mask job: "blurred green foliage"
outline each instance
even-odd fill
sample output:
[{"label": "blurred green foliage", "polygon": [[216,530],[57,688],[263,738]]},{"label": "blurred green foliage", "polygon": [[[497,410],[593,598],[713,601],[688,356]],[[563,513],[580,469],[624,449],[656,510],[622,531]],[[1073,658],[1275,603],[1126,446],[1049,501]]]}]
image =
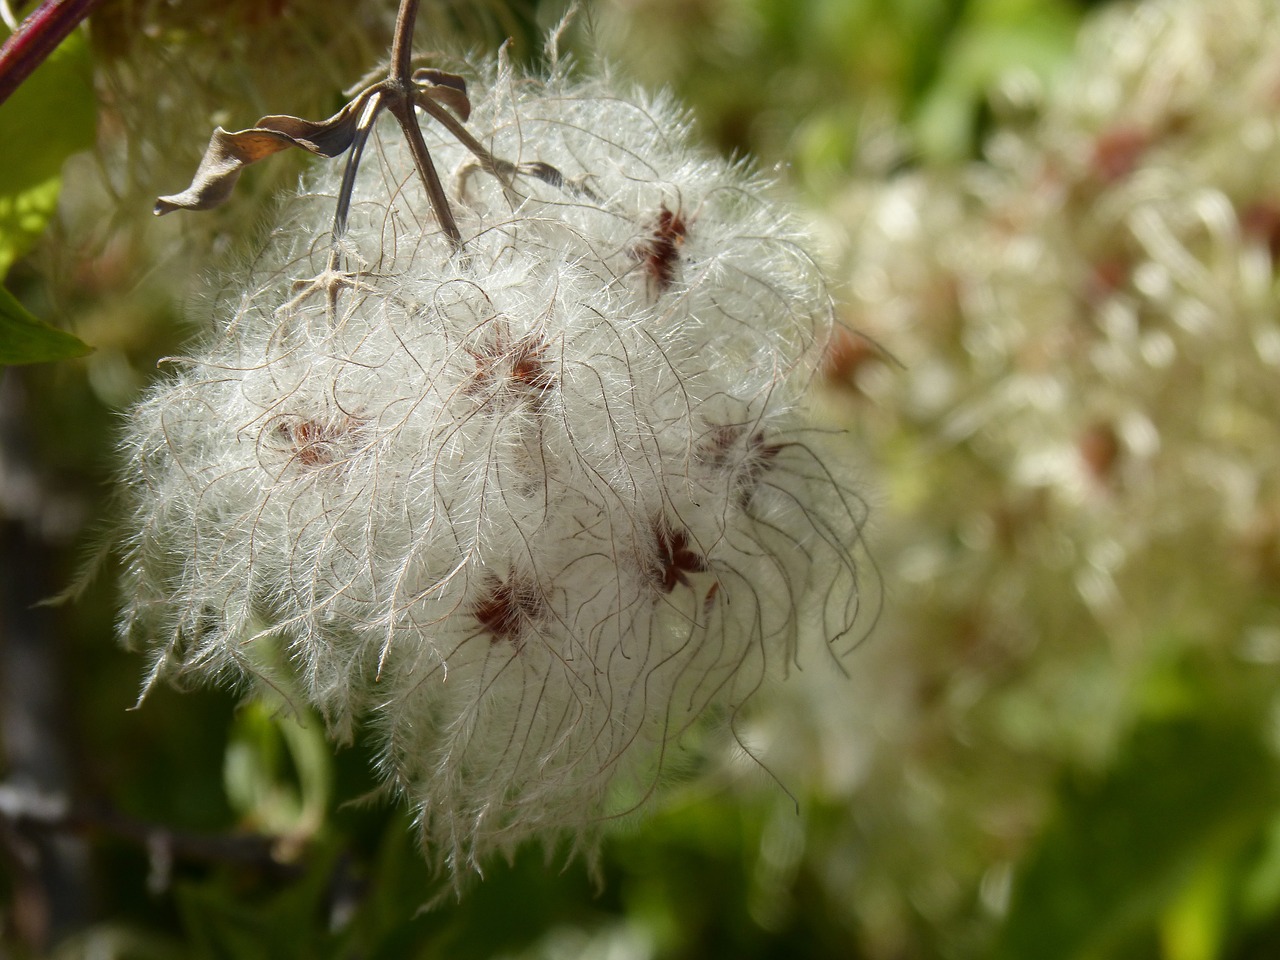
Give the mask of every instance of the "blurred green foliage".
[{"label": "blurred green foliage", "polygon": [[[1153,678],[1152,684],[1180,687],[1180,703],[1155,709],[1139,721],[1107,770],[1090,774],[1072,772],[1059,788],[1056,813],[1021,867],[995,958],[1162,957],[1179,960],[1228,956],[1229,938],[1257,914],[1273,915],[1280,906],[1274,889],[1263,894],[1255,877],[1270,866],[1264,851],[1277,819],[1280,779],[1272,745],[1264,741],[1269,719],[1255,714],[1260,700],[1242,696],[1243,679],[1205,665],[1182,661],[1170,670],[1178,676]],[[1251,919],[1241,902],[1247,888],[1252,890]]]},{"label": "blurred green foliage", "polygon": [[[984,652],[983,638],[955,631],[934,642],[965,646],[1007,696],[966,713],[971,725],[956,730],[942,706],[967,697],[966,676],[914,677],[898,730],[839,731],[859,786],[831,787],[832,769],[794,778],[786,754],[813,762],[800,735],[766,757],[781,786],[754,767],[679,786],[646,818],[618,827],[596,869],[530,849],[457,896],[446,878],[429,876],[411,823],[378,789],[359,745],[332,755],[314,719],[216,692],[156,690],[138,712],[131,707],[144,665],[113,645],[114,600],[109,569],[79,602],[56,613],[76,794],[173,832],[226,839],[259,829],[291,840],[271,861],[180,855],[169,868],[144,842],[110,827],[88,831],[94,882],[90,923],[48,947],[55,958],[456,958],[918,958],[1250,960],[1280,955],[1280,819],[1273,667],[1182,649],[1128,686],[1105,654],[1062,650],[1088,638],[1049,638],[1026,673]],[[155,50],[177,69],[238,78],[222,108],[239,118],[300,109],[263,92],[311,72],[319,79],[303,98],[318,116],[350,76],[335,52],[348,5],[280,2],[210,13],[199,5],[104,4],[92,54],[108,111],[98,155],[113,172],[95,191],[79,184],[55,216],[63,159],[91,144],[95,120],[86,72],[91,47],[75,37],[0,115],[0,166],[0,266],[29,305],[61,305],[99,351],[88,359],[12,374],[33,413],[29,459],[92,518],[110,515],[111,417],[186,333],[180,320],[192,272],[252,237],[253,204],[294,173],[275,174],[219,220],[154,227],[139,199],[173,187],[148,178],[189,167],[204,143],[146,132],[119,94],[153,90],[151,114],[207,131],[216,112],[207,99],[133,83]],[[991,84],[1009,69],[1047,80],[1070,54],[1085,4],[1059,0],[602,0],[584,5],[579,45],[597,44],[642,82],[668,85],[689,102],[699,128],[716,147],[786,164],[815,204],[833,206],[849,176],[970,159],[981,151]],[[514,35],[525,59],[563,3],[443,6],[431,28],[451,40],[491,47],[494,35]],[[887,652],[875,636],[844,665],[866,682],[820,687],[832,699],[897,696],[901,659],[929,656],[924,639]],[[74,355],[79,345],[36,326],[16,299],[0,298],[0,363]],[[971,462],[941,457],[897,465],[891,504],[932,495],[935,487],[909,478],[945,469],[957,497],[969,487]],[[20,958],[40,952],[18,934],[25,875],[13,861],[0,883],[10,902],[0,952]],[[293,30],[320,60],[316,70],[285,50],[274,67],[248,31]],[[975,789],[1007,791],[1010,824],[974,824]],[[72,582],[83,542],[53,541],[57,571],[45,594]],[[1107,713],[1107,736],[1072,725],[1088,712]],[[941,823],[944,843],[914,832],[915,816]],[[827,722],[784,704],[778,724]],[[8,521],[42,523],[0,496]],[[857,740],[888,742],[862,767]],[[978,594],[999,576],[955,586]],[[887,603],[912,605],[904,586]],[[1275,591],[1256,600],[1275,609]]]},{"label": "blurred green foliage", "polygon": [[[952,162],[971,156],[979,145],[988,90],[997,78],[1014,67],[1047,79],[1070,55],[1083,5],[1064,0],[635,0],[628,3],[589,5],[585,24],[597,27],[592,37],[645,84],[672,87],[690,106],[699,127],[720,151],[759,157],[766,166],[781,163],[791,166],[794,181],[821,197],[855,170],[906,161]],[[900,123],[913,140],[888,154],[876,142]]]},{"label": "blurred green foliage", "polygon": [[[96,112],[88,45],[83,36],[73,34],[0,108],[0,143],[8,145],[0,157],[0,280],[7,274],[12,264],[32,248],[56,210],[63,161],[73,153],[89,149],[94,144]],[[88,347],[72,335],[39,321],[7,290],[0,288],[0,366],[71,358],[87,353]]]}]

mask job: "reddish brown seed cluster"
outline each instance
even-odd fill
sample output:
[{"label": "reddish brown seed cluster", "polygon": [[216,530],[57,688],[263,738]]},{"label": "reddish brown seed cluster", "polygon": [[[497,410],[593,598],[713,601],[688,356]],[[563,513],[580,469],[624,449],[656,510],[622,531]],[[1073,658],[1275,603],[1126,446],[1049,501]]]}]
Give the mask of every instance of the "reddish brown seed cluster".
[{"label": "reddish brown seed cluster", "polygon": [[738,425],[712,424],[705,439],[703,446],[702,458],[708,463],[714,466],[724,466],[729,463],[733,449],[746,429]]},{"label": "reddish brown seed cluster", "polygon": [[867,337],[842,328],[836,331],[834,338],[822,361],[822,376],[829,383],[847,387],[856,392],[858,390],[857,379],[859,375],[876,357],[877,351],[872,341]]},{"label": "reddish brown seed cluster", "polygon": [[507,642],[519,647],[527,628],[545,619],[547,613],[545,600],[534,583],[511,574],[507,579],[487,578],[484,590],[471,606],[470,613],[489,635],[492,643]]},{"label": "reddish brown seed cluster", "polygon": [[1089,426],[1080,436],[1078,442],[1079,455],[1093,478],[1100,483],[1105,483],[1112,479],[1122,452],[1121,440],[1113,426],[1105,422],[1098,422]]},{"label": "reddish brown seed cluster", "polygon": [[1125,284],[1129,282],[1132,266],[1126,258],[1119,256],[1111,256],[1096,261],[1092,264],[1083,286],[1082,296],[1086,304],[1096,308],[1112,296],[1124,288]]},{"label": "reddish brown seed cluster", "polygon": [[341,442],[363,422],[349,415],[345,415],[338,419],[331,421],[309,418],[283,421],[276,428],[277,433],[292,451],[294,461],[304,467],[313,468],[329,465],[339,459]]},{"label": "reddish brown seed cluster", "polygon": [[733,479],[736,503],[741,509],[747,507],[763,473],[770,467],[787,444],[767,442],[763,431],[754,432],[745,443],[740,455],[736,451],[747,428],[736,425],[712,425],[704,443],[702,458],[712,466],[725,467],[737,464],[737,472]]},{"label": "reddish brown seed cluster", "polygon": [[500,331],[490,343],[478,348],[468,347],[467,351],[475,359],[476,369],[467,391],[473,394],[501,390],[513,390],[540,402],[555,384],[555,375],[547,359],[548,346],[545,342],[531,335],[515,339]]},{"label": "reddish brown seed cluster", "polygon": [[1148,132],[1133,127],[1121,126],[1101,133],[1094,143],[1090,164],[1095,178],[1105,184],[1111,184],[1126,177],[1138,166],[1153,139]]},{"label": "reddish brown seed cluster", "polygon": [[654,522],[654,531],[657,549],[650,575],[655,586],[664,593],[671,593],[677,585],[692,587],[689,574],[708,571],[706,559],[691,546],[688,531],[683,529],[673,529],[662,519]]},{"label": "reddish brown seed cluster", "polygon": [[748,442],[746,457],[736,480],[738,504],[745,509],[749,504],[762,475],[770,468],[786,444],[766,443],[764,432],[755,432]]},{"label": "reddish brown seed cluster", "polygon": [[1255,241],[1261,241],[1267,248],[1274,263],[1280,262],[1280,202],[1273,200],[1258,200],[1244,207],[1239,214],[1241,229],[1245,237]]},{"label": "reddish brown seed cluster", "polygon": [[688,226],[680,211],[672,212],[664,204],[661,208],[651,235],[634,249],[633,254],[658,292],[665,292],[675,281],[680,251],[688,235]]}]

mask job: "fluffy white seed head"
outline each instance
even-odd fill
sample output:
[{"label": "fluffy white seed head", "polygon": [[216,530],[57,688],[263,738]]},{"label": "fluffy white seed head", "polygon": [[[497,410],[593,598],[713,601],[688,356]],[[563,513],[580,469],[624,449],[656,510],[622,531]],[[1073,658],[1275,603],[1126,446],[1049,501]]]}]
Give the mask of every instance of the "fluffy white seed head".
[{"label": "fluffy white seed head", "polygon": [[497,64],[474,90],[470,129],[497,158],[525,167],[506,185],[445,134],[425,130],[464,238],[460,255],[439,231],[398,130],[383,126],[367,148],[342,245],[344,276],[325,276],[338,172],[324,171],[287,207],[264,252],[238,276],[239,299],[219,305],[218,326],[132,413],[127,440],[131,517],[124,635],[154,650],[158,675],[271,682],[281,668],[342,738],[363,718],[381,739],[385,773],[419,811],[428,851],[457,870],[533,835],[590,842],[599,823],[653,789],[667,744],[709,708],[734,711],[810,628],[832,641],[851,627],[857,604],[854,558],[862,505],[816,453],[798,406],[831,324],[830,301],[791,216],[746,169],[692,150],[685,121],[669,99],[622,94],[608,80],[530,79]]}]

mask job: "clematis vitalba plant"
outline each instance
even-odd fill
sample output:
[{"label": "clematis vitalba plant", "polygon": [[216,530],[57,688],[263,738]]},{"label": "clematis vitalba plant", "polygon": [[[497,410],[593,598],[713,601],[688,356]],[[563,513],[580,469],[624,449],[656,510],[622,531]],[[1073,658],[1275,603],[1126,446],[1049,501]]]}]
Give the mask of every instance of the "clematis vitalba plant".
[{"label": "clematis vitalba plant", "polygon": [[856,621],[862,503],[803,416],[805,390],[830,337],[832,305],[798,222],[749,168],[699,153],[676,103],[624,88],[607,76],[578,79],[554,56],[547,76],[522,75],[501,56],[460,75],[409,69],[415,2],[403,3],[390,73],[323,124],[272,116],[237,134],[218,130],[190,189],[159,201],[157,212],[210,206],[226,196],[243,166],[294,144],[322,156],[348,155],[343,170],[318,169],[284,206],[263,250],[234,269],[234,290],[215,303],[212,327],[131,412],[125,443],[129,515],[123,636],[152,653],[152,675],[286,689],[319,711],[339,741],[363,728],[379,744],[381,772],[416,811],[428,857],[460,874],[532,837],[589,853],[605,821],[638,807],[660,783],[675,739],[709,715],[732,720],[754,691],[791,661],[806,634],[838,647]]}]

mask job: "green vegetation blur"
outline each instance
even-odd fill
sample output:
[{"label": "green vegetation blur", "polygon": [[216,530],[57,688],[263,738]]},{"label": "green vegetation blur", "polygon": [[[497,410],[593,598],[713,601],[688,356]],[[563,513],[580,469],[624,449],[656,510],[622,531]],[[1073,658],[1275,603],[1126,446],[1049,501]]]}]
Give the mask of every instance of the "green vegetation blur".
[{"label": "green vegetation blur", "polygon": [[[1087,539],[1034,485],[1002,486],[991,425],[958,440],[876,398],[899,396],[874,384],[928,368],[929,351],[857,305],[858,240],[878,187],[926,170],[943,180],[984,161],[992,127],[1034,123],[1039,94],[1067,69],[1091,4],[1057,0],[603,0],[581,4],[565,38],[584,66],[602,57],[635,81],[676,91],[710,149],[753,158],[799,196],[832,248],[833,288],[854,330],[820,392],[821,417],[849,437],[873,511],[865,589],[880,618],[838,665],[813,650],[776,694],[761,696],[744,718],[705,728],[724,762],[681,772],[661,798],[610,834],[597,865],[531,848],[512,863],[494,863],[459,897],[425,866],[408,816],[381,793],[361,745],[334,752],[317,719],[223,691],[159,689],[133,710],[148,663],[114,642],[115,573],[110,545],[116,418],[187,338],[213,268],[249,254],[277,192],[294,184],[306,160],[286,156],[248,171],[230,204],[209,214],[152,219],[152,198],[185,185],[215,124],[242,128],[264,113],[326,117],[385,50],[394,3],[119,0],[105,5],[0,113],[0,312],[30,332],[42,320],[91,346],[91,354],[0,373],[0,956],[78,958],[657,960],[800,958],[855,960],[1249,960],[1280,956],[1280,511],[1244,545],[1152,520],[1156,544],[1123,586],[1136,612],[1122,623],[1098,613],[1069,558]],[[418,50],[491,50],[508,36],[515,59],[533,64],[564,3],[424,1]],[[36,331],[31,349],[70,357],[77,345]],[[1260,442],[1255,468],[1264,487],[1276,454]],[[941,323],[935,350],[965,352],[965,345]],[[67,603],[35,605],[69,590]]]}]

